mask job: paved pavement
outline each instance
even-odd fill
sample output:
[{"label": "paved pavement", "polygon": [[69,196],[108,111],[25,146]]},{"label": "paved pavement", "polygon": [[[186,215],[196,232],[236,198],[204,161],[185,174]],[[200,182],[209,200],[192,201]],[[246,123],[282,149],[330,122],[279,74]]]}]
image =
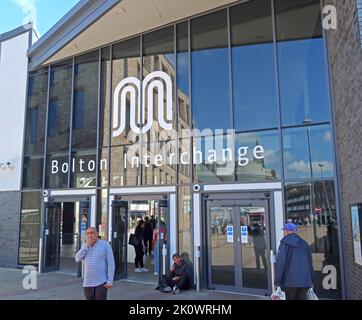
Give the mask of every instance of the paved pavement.
[{"label": "paved pavement", "polygon": [[[24,290],[23,285],[23,280],[27,275],[22,273],[21,269],[6,269],[0,268],[0,300],[84,300],[82,285],[82,280],[72,275],[57,272],[44,274],[37,274],[37,289]],[[261,300],[265,297],[259,297],[220,292],[204,290],[200,292],[192,290],[187,291],[175,296],[169,293],[162,293],[154,289],[154,284],[141,283],[127,280],[123,280],[114,282],[114,286],[109,292],[108,299],[113,300],[206,300]]]}]

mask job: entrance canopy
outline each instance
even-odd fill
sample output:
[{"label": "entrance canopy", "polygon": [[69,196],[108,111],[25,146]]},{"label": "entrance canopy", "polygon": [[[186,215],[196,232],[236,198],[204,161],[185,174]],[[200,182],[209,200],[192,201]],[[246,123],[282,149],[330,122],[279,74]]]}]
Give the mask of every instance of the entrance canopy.
[{"label": "entrance canopy", "polygon": [[151,30],[155,28],[223,6],[238,1],[232,0],[185,0],[181,1],[177,0],[82,0],[37,42],[29,49],[29,56],[32,69],[74,56],[82,53],[137,34]]}]

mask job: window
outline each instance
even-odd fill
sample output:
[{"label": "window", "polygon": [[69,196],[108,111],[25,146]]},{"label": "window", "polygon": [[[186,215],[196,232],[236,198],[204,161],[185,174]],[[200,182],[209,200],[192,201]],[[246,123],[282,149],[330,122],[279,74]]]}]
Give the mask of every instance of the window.
[{"label": "window", "polygon": [[197,18],[191,21],[192,79],[192,100],[193,122],[194,127],[200,130],[209,129],[213,130],[218,129],[232,129],[231,115],[229,72],[228,45],[227,17],[226,9],[203,17]]},{"label": "window", "polygon": [[292,0],[288,1],[280,0],[275,0],[277,44],[279,71],[281,110],[283,126],[300,125],[307,119],[314,123],[319,122],[329,122],[330,116],[328,81],[325,63],[325,51],[322,33],[320,0]]},{"label": "window", "polygon": [[278,111],[276,105],[276,91],[273,40],[272,18],[271,11],[271,4],[270,0],[259,0],[241,4],[230,9],[232,58],[233,95],[234,113],[234,123],[236,131],[245,131],[258,129],[275,128],[279,125],[278,116]]},{"label": "window", "polygon": [[97,136],[98,130],[97,126],[98,110],[98,90],[99,58],[99,52],[97,49],[96,51],[77,57],[75,63],[74,95],[73,118],[73,135],[72,148],[78,150],[91,149],[95,149],[97,145]]},{"label": "window", "polygon": [[75,94],[75,99],[73,115],[73,129],[82,129],[84,126],[84,105],[85,101],[84,100],[84,92],[83,90],[81,91],[76,91]]},{"label": "window", "polygon": [[54,100],[49,102],[49,109],[48,132],[48,137],[54,137],[56,133],[57,129],[57,102]]},{"label": "window", "polygon": [[37,108],[35,108],[31,110],[30,111],[31,117],[30,115],[31,121],[31,143],[33,144],[37,144],[39,141],[39,109]]}]

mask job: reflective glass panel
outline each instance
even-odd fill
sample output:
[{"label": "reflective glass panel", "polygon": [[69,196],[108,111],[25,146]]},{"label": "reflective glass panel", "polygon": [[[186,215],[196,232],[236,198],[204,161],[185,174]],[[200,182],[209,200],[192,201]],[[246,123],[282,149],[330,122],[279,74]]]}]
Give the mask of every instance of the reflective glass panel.
[{"label": "reflective glass panel", "polygon": [[277,127],[279,122],[276,104],[276,93],[274,59],[273,36],[271,9],[271,0],[260,0],[247,2],[231,8],[230,11],[231,29],[233,92],[234,114],[234,123],[236,131],[244,131],[256,129],[263,129]]},{"label": "reflective glass panel", "polygon": [[227,18],[226,9],[198,18],[191,20],[191,33],[192,85],[192,101],[193,127],[202,130],[208,128],[212,130],[217,129],[232,129],[231,116],[230,94],[229,73],[228,44]]}]

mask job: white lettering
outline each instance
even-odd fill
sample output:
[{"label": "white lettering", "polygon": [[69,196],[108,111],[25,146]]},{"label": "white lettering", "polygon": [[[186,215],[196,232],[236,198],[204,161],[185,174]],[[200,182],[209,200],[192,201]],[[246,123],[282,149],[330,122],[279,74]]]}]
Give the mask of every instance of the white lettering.
[{"label": "white lettering", "polygon": [[337,28],[337,10],[335,6],[331,5],[326,5],[323,9],[322,13],[324,14],[322,25],[323,23],[323,28],[326,30],[332,30],[330,29],[336,30]]},{"label": "white lettering", "polygon": [[79,164],[80,172],[84,172],[83,164],[85,163],[83,159],[80,159]]},{"label": "white lettering", "polygon": [[[223,162],[230,161],[232,161],[232,150],[229,148],[225,149],[223,149]],[[229,157],[228,159],[227,157],[227,153]]]},{"label": "white lettering", "polygon": [[264,148],[260,145],[256,145],[258,146],[255,146],[253,150],[253,154],[255,159],[264,159]]},{"label": "white lettering", "polygon": [[88,162],[88,170],[91,172],[95,170],[95,167],[96,165],[94,160],[92,160]]},{"label": "white lettering", "polygon": [[25,276],[22,282],[23,288],[26,290],[32,289],[35,290],[37,289],[37,271],[35,267],[33,266],[24,266],[23,270],[22,271],[23,274],[27,274],[27,276]]},{"label": "white lettering", "polygon": [[52,163],[52,174],[57,174],[59,169],[58,168],[58,162],[57,160],[53,160]]},{"label": "white lettering", "polygon": [[211,163],[216,162],[216,151],[214,150],[209,150],[208,162]]},{"label": "white lettering", "polygon": [[62,166],[62,171],[64,174],[68,172],[69,168],[69,167],[68,163],[63,163]]},{"label": "white lettering", "polygon": [[238,150],[238,165],[240,166],[244,166],[248,165],[249,161],[249,160],[246,156],[248,151],[248,147],[240,147]]},{"label": "white lettering", "polygon": [[[194,150],[194,155],[193,159],[194,157],[193,162],[195,164],[201,164],[202,162],[202,153],[203,152],[199,151]],[[199,157],[199,161],[197,161],[197,156]]]},{"label": "white lettering", "polygon": [[323,278],[323,288],[326,290],[334,289],[335,291],[337,288],[337,270],[335,266],[331,265],[327,265],[322,269],[322,273],[328,275]]},{"label": "white lettering", "polygon": [[155,156],[154,161],[155,165],[158,167],[162,166],[162,159],[163,161],[162,155],[159,154]]},{"label": "white lettering", "polygon": [[107,159],[101,159],[100,164],[100,168],[101,172],[103,170],[108,170],[108,163]]},{"label": "white lettering", "polygon": [[136,160],[137,166],[138,169],[139,167],[139,157],[135,156],[133,158],[132,156],[131,163],[133,169],[134,167],[134,160]]}]

